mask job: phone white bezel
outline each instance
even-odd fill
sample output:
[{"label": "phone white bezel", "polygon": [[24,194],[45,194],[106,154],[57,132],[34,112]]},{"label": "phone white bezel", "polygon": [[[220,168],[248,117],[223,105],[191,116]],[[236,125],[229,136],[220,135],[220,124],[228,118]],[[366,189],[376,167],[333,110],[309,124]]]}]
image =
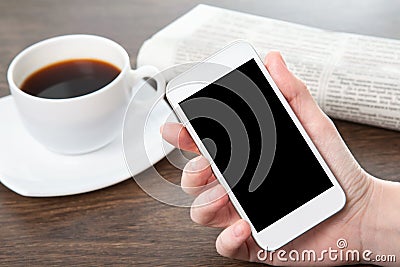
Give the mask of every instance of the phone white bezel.
[{"label": "phone white bezel", "polygon": [[[226,189],[233,204],[241,217],[250,223],[253,236],[258,245],[264,249],[270,251],[274,251],[328,218],[342,209],[346,202],[345,194],[331,171],[292,110],[284,97],[269,74],[255,50],[250,44],[244,41],[236,41],[218,52],[203,62],[196,65],[187,71],[173,79],[168,83],[166,96],[180,120],[186,127],[200,151],[210,162],[215,175],[219,181]],[[269,83],[305,140],[327,175],[333,184],[332,187],[298,208],[267,227],[259,232],[256,231],[240,204],[231,190],[198,136],[180,107],[179,103],[193,94],[250,60],[254,59]],[[219,71],[215,71],[206,75],[199,75],[203,63],[212,63],[227,66]],[[266,200],[266,204],[261,207],[266,207],[266,210],[260,210],[260,212],[268,212],[268,204],[273,202],[273,200]],[[208,77],[205,83],[204,77]],[[191,82],[193,81],[204,81],[202,82]],[[202,76],[200,80],[198,76]]]}]

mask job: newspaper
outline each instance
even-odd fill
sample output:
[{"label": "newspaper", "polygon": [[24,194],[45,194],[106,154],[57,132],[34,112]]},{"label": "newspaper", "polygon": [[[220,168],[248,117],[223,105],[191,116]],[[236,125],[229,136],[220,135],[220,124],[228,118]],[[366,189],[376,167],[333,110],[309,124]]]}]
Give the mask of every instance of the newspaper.
[{"label": "newspaper", "polygon": [[395,130],[400,130],[400,40],[395,40],[345,33],[329,31],[224,9],[205,5],[199,5],[154,35],[144,43],[138,54],[137,62],[138,66],[149,64],[153,65],[162,70],[178,64],[200,61],[235,40],[244,39],[253,44],[262,58],[269,50],[279,50],[283,55],[289,68],[306,83],[313,96],[324,111],[331,117],[362,123]]}]

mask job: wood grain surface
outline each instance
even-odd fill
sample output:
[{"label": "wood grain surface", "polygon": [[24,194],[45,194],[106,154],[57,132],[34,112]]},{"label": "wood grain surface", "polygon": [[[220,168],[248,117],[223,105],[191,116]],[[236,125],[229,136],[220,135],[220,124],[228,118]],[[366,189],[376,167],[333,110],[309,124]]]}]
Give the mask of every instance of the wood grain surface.
[{"label": "wood grain surface", "polygon": [[[197,226],[190,220],[188,208],[179,208],[160,203],[144,193],[131,178],[124,182],[102,190],[73,196],[50,198],[26,198],[16,194],[0,184],[0,266],[21,266],[74,265],[89,266],[108,265],[131,266],[258,266],[254,264],[223,258],[215,252],[214,242],[220,230]],[[22,0],[4,1],[0,2],[0,97],[10,94],[6,79],[6,70],[13,57],[25,47],[40,40],[53,36],[72,33],[84,33],[97,34],[113,39],[123,45],[129,51],[133,66],[137,52],[144,40],[200,2],[193,0],[158,1],[154,0],[130,1],[119,0],[115,1],[97,0],[80,1]],[[215,5],[324,28],[400,39],[400,18],[397,13],[400,3],[396,1],[301,1],[226,1],[214,1]],[[366,170],[380,178],[400,181],[400,133],[392,131],[336,120],[336,125],[355,157]],[[164,159],[156,165],[160,173],[171,181],[178,183],[181,171]],[[0,129],[8,125],[0,125]]]}]

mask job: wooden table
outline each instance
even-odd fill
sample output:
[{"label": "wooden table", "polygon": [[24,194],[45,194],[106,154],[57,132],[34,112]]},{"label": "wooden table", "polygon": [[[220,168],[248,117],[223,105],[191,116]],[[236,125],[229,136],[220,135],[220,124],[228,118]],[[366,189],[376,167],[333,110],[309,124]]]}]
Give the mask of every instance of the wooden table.
[{"label": "wooden table", "polygon": [[[189,209],[172,207],[161,203],[146,195],[131,178],[119,184],[102,190],[79,195],[53,198],[28,198],[20,196],[0,185],[0,265],[8,266],[23,265],[121,265],[144,266],[252,266],[254,265],[221,257],[215,252],[214,242],[219,230],[197,226],[189,219]],[[136,54],[143,41],[167,24],[193,7],[199,1],[189,0],[159,1],[155,0],[129,1],[92,1],[13,0],[0,2],[0,97],[10,94],[5,75],[8,64],[17,53],[28,45],[51,36],[73,33],[89,33],[101,35],[111,38],[122,44],[132,56],[133,66]],[[400,19],[398,12],[400,4],[395,1],[315,1],[241,1],[236,2],[225,0],[214,4],[261,15],[332,29],[387,37],[400,38]],[[362,166],[371,173],[382,178],[400,181],[400,133],[341,121],[335,121],[346,142]],[[156,165],[161,174],[175,181],[179,181],[180,171],[171,166],[165,159]]]}]

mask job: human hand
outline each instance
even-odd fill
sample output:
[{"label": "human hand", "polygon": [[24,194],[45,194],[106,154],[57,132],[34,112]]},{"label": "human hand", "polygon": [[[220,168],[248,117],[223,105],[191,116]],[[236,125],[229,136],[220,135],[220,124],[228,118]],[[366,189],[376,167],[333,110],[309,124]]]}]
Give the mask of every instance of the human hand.
[{"label": "human hand", "polygon": [[[284,61],[278,52],[271,52],[266,56],[265,65],[272,77],[322,156],[346,193],[347,201],[343,210],[305,233],[281,248],[287,252],[295,249],[299,252],[306,250],[314,250],[318,256],[322,251],[331,247],[336,248],[337,240],[343,238],[347,240],[349,245],[348,249],[356,249],[361,251],[365,248],[367,236],[376,219],[375,210],[379,208],[376,199],[380,197],[378,193],[383,190],[384,184],[368,174],[361,168],[348,149],[331,121],[321,110],[302,81],[298,79],[288,70]],[[191,208],[191,216],[192,220],[202,225],[225,228],[216,239],[216,246],[218,253],[227,257],[249,261],[260,261],[256,254],[260,249],[252,238],[249,224],[240,218],[223,187],[216,182],[213,187],[204,191],[200,188],[216,180],[207,160],[203,156],[198,156],[186,165],[181,180],[182,188],[189,194],[197,196]],[[181,149],[199,153],[197,147],[184,127],[177,123],[166,123],[161,131],[164,139],[175,146]],[[310,262],[301,262],[281,261],[276,257],[261,262],[276,265],[310,265]],[[319,262],[320,265],[337,265],[326,257],[323,261]],[[197,205],[208,201],[209,205]]]}]

